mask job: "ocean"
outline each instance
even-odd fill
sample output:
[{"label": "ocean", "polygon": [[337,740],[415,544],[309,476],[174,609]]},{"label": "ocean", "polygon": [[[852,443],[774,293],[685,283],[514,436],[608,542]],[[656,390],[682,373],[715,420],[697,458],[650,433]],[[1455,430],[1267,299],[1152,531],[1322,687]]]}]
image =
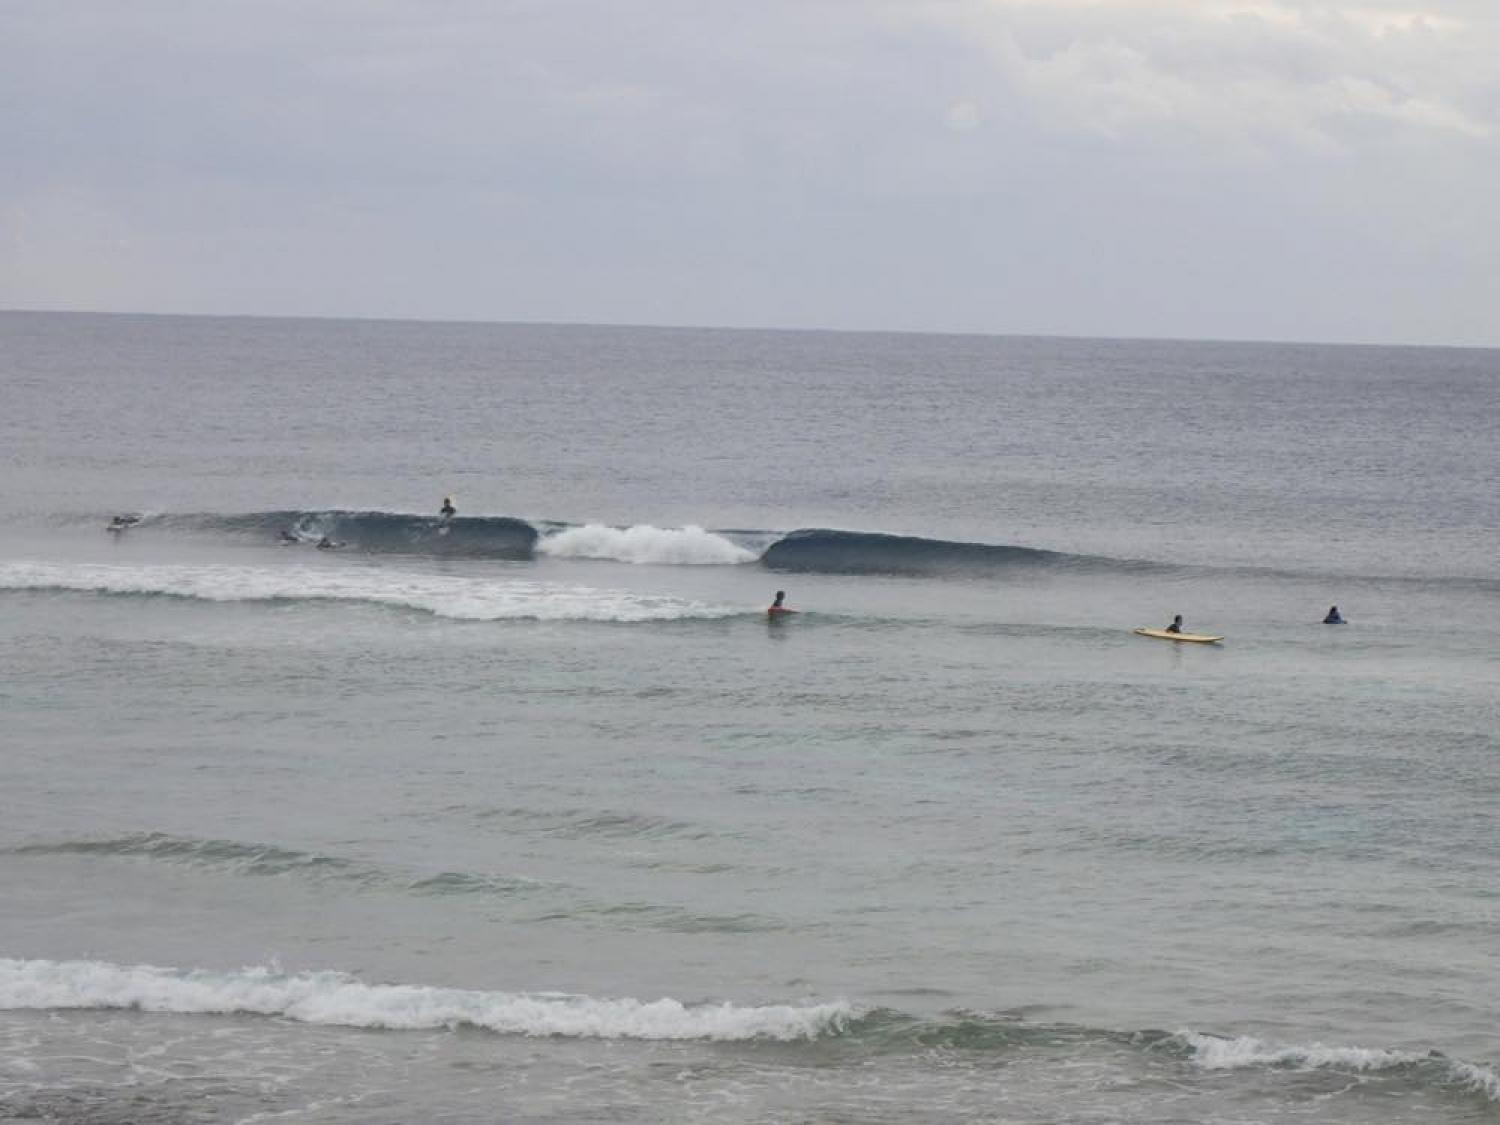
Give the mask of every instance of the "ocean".
[{"label": "ocean", "polygon": [[[1500,351],[802,332],[2,313],[0,338],[0,1121],[117,1122],[1441,1123],[1500,1120]],[[1180,645],[1132,635],[1178,615],[1222,644]],[[767,618],[778,589],[797,615]]]}]

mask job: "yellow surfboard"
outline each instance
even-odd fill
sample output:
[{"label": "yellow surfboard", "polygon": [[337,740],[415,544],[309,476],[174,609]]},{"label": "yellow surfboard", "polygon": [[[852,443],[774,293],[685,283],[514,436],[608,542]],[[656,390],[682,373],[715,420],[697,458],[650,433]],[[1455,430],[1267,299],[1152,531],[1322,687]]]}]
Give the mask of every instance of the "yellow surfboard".
[{"label": "yellow surfboard", "polygon": [[1134,633],[1138,635],[1177,642],[1182,642],[1206,644],[1216,643],[1223,640],[1224,636],[1187,633],[1172,633],[1163,629],[1145,628],[1135,628]]}]

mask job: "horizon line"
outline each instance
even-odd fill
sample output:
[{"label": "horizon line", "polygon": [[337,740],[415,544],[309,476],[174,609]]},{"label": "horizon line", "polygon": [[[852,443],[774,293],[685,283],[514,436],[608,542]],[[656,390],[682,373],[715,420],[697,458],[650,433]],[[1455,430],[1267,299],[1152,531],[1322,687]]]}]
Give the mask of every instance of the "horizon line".
[{"label": "horizon line", "polygon": [[1432,349],[1483,351],[1500,350],[1500,344],[1425,343],[1238,337],[1151,335],[1106,335],[1079,333],[934,329],[803,327],[760,325],[667,324],[604,321],[516,320],[461,317],[388,316],[360,314],[167,312],[134,310],[67,308],[0,308],[0,315],[26,315],[290,321],[448,325],[461,326],[583,328],[624,330],[789,333],[844,335],[922,336],[1090,342],[1216,344],[1348,348]]}]

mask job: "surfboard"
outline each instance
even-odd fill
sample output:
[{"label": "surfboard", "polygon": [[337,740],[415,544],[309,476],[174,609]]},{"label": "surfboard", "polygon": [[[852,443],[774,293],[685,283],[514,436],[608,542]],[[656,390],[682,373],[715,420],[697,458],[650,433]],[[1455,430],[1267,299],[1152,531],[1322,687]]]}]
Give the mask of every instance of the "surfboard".
[{"label": "surfboard", "polygon": [[1223,640],[1224,636],[1187,633],[1172,633],[1162,629],[1146,628],[1142,627],[1132,631],[1137,635],[1178,642],[1200,643],[1205,644],[1216,643]]}]

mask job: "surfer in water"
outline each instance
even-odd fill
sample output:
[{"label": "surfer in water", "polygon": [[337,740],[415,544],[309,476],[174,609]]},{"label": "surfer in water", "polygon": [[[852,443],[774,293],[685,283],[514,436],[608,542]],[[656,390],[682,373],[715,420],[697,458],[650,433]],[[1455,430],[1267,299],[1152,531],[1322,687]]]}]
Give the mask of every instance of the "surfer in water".
[{"label": "surfer in water", "polygon": [[456,513],[456,508],[453,503],[451,497],[445,497],[442,505],[440,509],[440,517],[443,522],[449,521]]},{"label": "surfer in water", "polygon": [[1346,623],[1342,617],[1337,606],[1333,604],[1330,608],[1322,623],[1329,625],[1341,625]]},{"label": "surfer in water", "polygon": [[325,535],[316,544],[316,548],[320,550],[334,550],[342,548],[345,544],[341,541],[334,540],[330,537]]},{"label": "surfer in water", "polygon": [[1172,623],[1165,627],[1165,632],[1175,634],[1180,634],[1183,630],[1183,616],[1179,614],[1174,616]]},{"label": "surfer in water", "polygon": [[122,533],[141,521],[139,516],[124,514],[114,516],[105,529],[113,533]]},{"label": "surfer in water", "polygon": [[300,543],[299,538],[289,530],[283,529],[279,534],[278,541],[283,545],[294,545]]},{"label": "surfer in water", "polygon": [[784,605],[786,592],[780,589],[775,595],[774,602],[767,608],[767,614],[770,619],[775,619],[782,616],[797,612]]}]

